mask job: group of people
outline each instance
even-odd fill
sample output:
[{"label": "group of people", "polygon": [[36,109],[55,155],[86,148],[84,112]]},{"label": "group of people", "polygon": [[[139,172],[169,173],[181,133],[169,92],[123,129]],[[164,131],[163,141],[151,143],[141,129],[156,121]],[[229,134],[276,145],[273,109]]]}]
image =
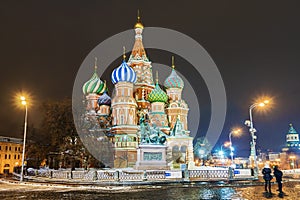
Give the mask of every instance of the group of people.
[{"label": "group of people", "polygon": [[[271,191],[271,180],[273,179],[272,172],[272,171],[268,163],[266,163],[266,164],[262,171],[263,177],[263,178],[265,181],[265,191],[270,194],[272,194]],[[279,170],[278,166],[276,166],[274,167],[274,171],[273,173],[276,179],[277,184],[278,182],[278,187],[279,195],[281,195],[283,194],[282,187],[282,178],[283,174],[281,170]]]}]

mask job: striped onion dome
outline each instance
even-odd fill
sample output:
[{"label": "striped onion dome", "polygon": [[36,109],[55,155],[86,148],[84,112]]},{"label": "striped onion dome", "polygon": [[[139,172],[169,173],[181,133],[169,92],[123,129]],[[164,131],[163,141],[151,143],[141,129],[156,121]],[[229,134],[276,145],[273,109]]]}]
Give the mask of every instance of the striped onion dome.
[{"label": "striped onion dome", "polygon": [[96,71],[97,67],[95,67],[95,71],[91,78],[84,84],[82,90],[85,95],[93,93],[95,94],[99,94],[103,93],[106,89],[106,85],[98,76]]},{"label": "striped onion dome", "polygon": [[161,102],[166,103],[168,100],[168,96],[160,87],[158,83],[156,83],[156,85],[154,89],[149,93],[148,97],[148,101],[153,102]]},{"label": "striped onion dome", "polygon": [[114,69],[114,70],[111,75],[112,83],[115,84],[119,82],[130,82],[135,83],[137,78],[136,75],[136,74],[133,69],[126,64],[125,59],[124,59],[122,63],[118,68]]},{"label": "striped onion dome", "polygon": [[111,103],[111,96],[110,98],[106,91],[98,98],[98,100],[97,101],[99,106],[104,105],[110,105]]},{"label": "striped onion dome", "polygon": [[173,68],[171,73],[167,78],[164,83],[164,86],[167,88],[178,88],[182,89],[184,87],[184,83],[182,79],[178,76],[174,68]]}]

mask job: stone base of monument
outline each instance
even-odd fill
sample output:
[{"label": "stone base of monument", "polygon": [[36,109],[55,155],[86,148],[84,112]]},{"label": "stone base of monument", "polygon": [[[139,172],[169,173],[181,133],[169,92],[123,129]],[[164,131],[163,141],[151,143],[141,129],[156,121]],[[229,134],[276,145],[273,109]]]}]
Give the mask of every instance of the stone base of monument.
[{"label": "stone base of monument", "polygon": [[137,150],[137,160],[135,168],[139,170],[165,170],[170,168],[167,165],[166,156],[166,152],[167,146],[163,145],[153,144],[145,144],[143,145],[139,145],[139,147]]}]

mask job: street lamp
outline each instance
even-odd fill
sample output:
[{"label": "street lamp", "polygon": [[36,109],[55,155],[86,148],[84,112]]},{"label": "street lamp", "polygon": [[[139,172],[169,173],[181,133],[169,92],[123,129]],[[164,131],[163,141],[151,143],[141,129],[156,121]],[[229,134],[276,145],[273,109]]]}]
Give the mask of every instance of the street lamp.
[{"label": "street lamp", "polygon": [[222,144],[220,149],[222,150],[219,151],[219,155],[222,163],[222,166],[224,166],[225,158],[224,160],[225,157],[223,149],[223,145],[225,147],[227,147],[231,144],[228,142],[224,142],[226,143]]},{"label": "street lamp", "polygon": [[260,102],[252,104],[249,108],[249,112],[250,120],[251,121],[247,120],[246,119],[245,126],[246,124],[249,128],[250,126],[249,131],[251,135],[252,140],[251,143],[251,152],[250,154],[254,161],[254,178],[257,179],[258,179],[258,166],[256,152],[256,142],[257,136],[255,135],[256,129],[254,128],[252,116],[252,111],[255,107],[260,106],[258,107],[263,107],[269,103],[269,100],[265,100],[262,102]]},{"label": "street lamp", "polygon": [[295,167],[295,158],[297,157],[293,156],[289,156],[289,157],[292,161],[291,163],[293,170]]},{"label": "street lamp", "polygon": [[202,165],[204,165],[204,161],[205,153],[206,153],[204,149],[200,148],[199,153],[199,157],[201,158],[202,162],[201,166]]},{"label": "street lamp", "polygon": [[23,96],[20,97],[21,103],[24,107],[25,105],[25,112],[24,127],[24,134],[23,145],[22,156],[22,160],[21,173],[20,182],[22,182],[24,177],[24,165],[25,149],[26,140],[27,126],[27,105],[26,98]]},{"label": "street lamp", "polygon": [[234,153],[233,152],[234,150],[232,146],[232,142],[231,138],[232,134],[237,135],[241,133],[241,129],[236,129],[232,130],[229,134],[230,149],[231,163],[233,166],[234,162],[233,157]]}]

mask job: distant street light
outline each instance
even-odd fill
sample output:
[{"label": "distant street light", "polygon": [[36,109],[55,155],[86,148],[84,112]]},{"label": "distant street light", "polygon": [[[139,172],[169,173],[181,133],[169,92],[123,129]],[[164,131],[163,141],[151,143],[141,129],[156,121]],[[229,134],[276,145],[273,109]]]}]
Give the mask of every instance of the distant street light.
[{"label": "distant street light", "polygon": [[25,105],[25,112],[24,127],[24,134],[23,145],[22,156],[22,160],[21,173],[20,182],[22,182],[24,178],[24,165],[25,149],[26,140],[27,126],[27,105],[26,98],[23,96],[20,97],[21,103],[24,107]]},{"label": "distant street light", "polygon": [[204,161],[205,153],[206,153],[204,149],[200,149],[199,152],[199,157],[200,157],[202,161],[202,165],[204,165]]},{"label": "distant street light", "polygon": [[224,163],[224,155],[223,146],[226,147],[227,147],[231,144],[228,142],[224,142],[226,143],[222,144],[220,149],[222,150],[219,151],[219,155],[221,159],[222,165],[223,167]]},{"label": "distant street light", "polygon": [[289,156],[290,160],[292,160],[292,163],[291,163],[293,170],[295,167],[295,158],[297,157],[293,156]]},{"label": "distant street light", "polygon": [[254,178],[257,179],[258,179],[258,166],[256,152],[256,142],[257,136],[255,135],[256,129],[254,128],[252,116],[252,111],[255,107],[260,106],[258,107],[263,107],[269,103],[269,100],[265,100],[262,102],[260,102],[252,104],[249,108],[249,111],[250,121],[248,120],[246,120],[245,125],[247,125],[249,128],[250,126],[249,131],[251,134],[252,141],[251,144],[251,152],[250,154],[252,158],[253,156],[254,164]]},{"label": "distant street light", "polygon": [[234,149],[232,146],[232,142],[231,138],[232,134],[237,136],[238,135],[241,133],[241,129],[236,129],[232,130],[229,134],[230,149],[231,163],[233,166],[234,164],[233,156],[235,154],[233,153]]}]

